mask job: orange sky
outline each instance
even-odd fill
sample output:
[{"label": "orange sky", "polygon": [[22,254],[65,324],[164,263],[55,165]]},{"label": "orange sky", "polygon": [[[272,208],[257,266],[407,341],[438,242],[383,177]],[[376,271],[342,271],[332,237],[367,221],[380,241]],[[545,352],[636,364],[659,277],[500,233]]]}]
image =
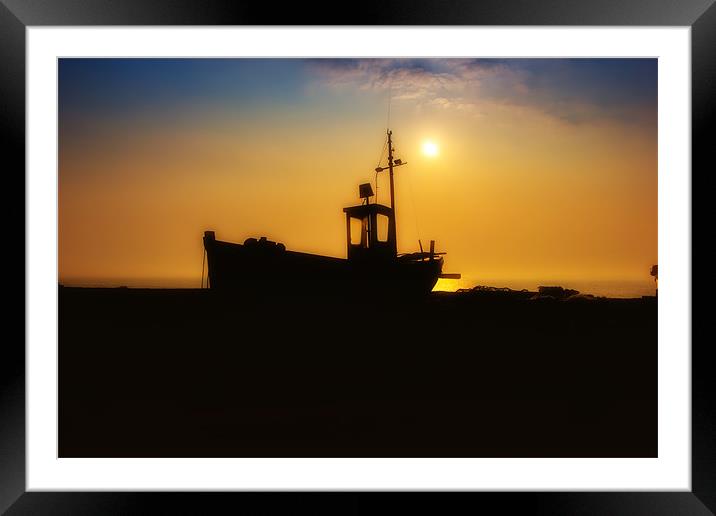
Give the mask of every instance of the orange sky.
[{"label": "orange sky", "polygon": [[[396,199],[399,252],[409,252],[435,238],[438,251],[447,251],[445,271],[462,273],[467,282],[567,280],[616,280],[652,282],[648,268],[657,261],[657,176],[656,63],[651,60],[501,60],[324,61],[294,60],[170,60],[166,63],[144,60],[62,60],[60,64],[59,281],[68,284],[195,286],[200,284],[203,230],[215,230],[219,239],[240,242],[250,236],[267,236],[295,250],[345,257],[345,222],[342,207],[358,203],[358,183],[372,181],[386,131],[388,97],[397,156],[409,164],[396,170]],[[388,204],[387,176],[379,178],[379,202]],[[421,149],[426,140],[438,145],[438,155],[430,158]]]}]

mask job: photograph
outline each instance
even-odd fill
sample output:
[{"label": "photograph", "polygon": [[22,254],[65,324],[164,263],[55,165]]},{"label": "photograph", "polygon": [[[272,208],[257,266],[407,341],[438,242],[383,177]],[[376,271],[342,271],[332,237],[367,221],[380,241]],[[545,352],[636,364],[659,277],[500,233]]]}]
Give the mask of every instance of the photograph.
[{"label": "photograph", "polygon": [[658,456],[657,382],[658,378],[658,58],[208,58],[61,57],[57,60],[58,436],[58,457],[595,457],[653,458]]},{"label": "photograph", "polygon": [[716,37],[716,0],[605,0],[599,3],[454,0],[448,3],[395,0],[340,10],[317,6],[215,1],[0,0],[0,108],[7,179],[20,182],[7,190],[9,221],[23,220],[24,236],[5,239],[24,265],[9,274],[9,286],[23,278],[19,337],[6,336],[0,361],[0,513],[10,516],[72,514],[209,514],[235,512],[335,514],[396,511],[450,513],[466,507],[486,513],[658,516],[716,513],[715,388],[710,344],[700,336],[692,308],[701,289],[693,245],[701,219],[692,213],[698,194],[711,191]]}]

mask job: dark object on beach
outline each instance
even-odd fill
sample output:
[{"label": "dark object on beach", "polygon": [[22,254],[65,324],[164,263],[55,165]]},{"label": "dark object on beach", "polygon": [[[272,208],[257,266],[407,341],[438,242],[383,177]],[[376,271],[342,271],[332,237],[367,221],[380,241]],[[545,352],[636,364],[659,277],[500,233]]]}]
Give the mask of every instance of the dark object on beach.
[{"label": "dark object on beach", "polygon": [[579,291],[572,289],[566,289],[560,286],[539,286],[537,295],[533,298],[550,298],[558,300],[564,300],[571,297],[579,294]]},{"label": "dark object on beach", "polygon": [[594,301],[599,299],[603,299],[590,294],[577,293],[568,297],[564,299],[564,301],[573,302],[589,302]]},{"label": "dark object on beach", "polygon": [[505,287],[496,287],[479,285],[472,288],[466,289],[458,289],[456,292],[464,296],[469,296],[476,299],[503,300],[507,300],[511,301],[518,300],[526,300],[532,298],[536,293],[525,289],[519,290],[515,290]]},{"label": "dark object on beach", "polygon": [[656,288],[655,295],[658,296],[658,265],[653,265],[650,272],[651,276],[653,276],[655,280]]},{"label": "dark object on beach", "polygon": [[277,289],[289,292],[347,294],[425,295],[431,291],[440,277],[457,278],[458,274],[442,275],[443,253],[435,252],[435,241],[431,239],[429,252],[423,252],[421,243],[419,252],[398,254],[397,241],[393,173],[395,167],[407,164],[398,159],[393,160],[392,131],[387,131],[388,166],[375,168],[376,173],[389,170],[391,207],[369,202],[374,193],[370,183],[361,184],[358,190],[363,204],[344,208],[346,218],[347,258],[339,258],[286,250],[285,245],[265,239],[249,238],[242,244],[216,240],[214,231],[205,231],[203,240],[208,264],[208,286],[213,289],[258,292]]}]

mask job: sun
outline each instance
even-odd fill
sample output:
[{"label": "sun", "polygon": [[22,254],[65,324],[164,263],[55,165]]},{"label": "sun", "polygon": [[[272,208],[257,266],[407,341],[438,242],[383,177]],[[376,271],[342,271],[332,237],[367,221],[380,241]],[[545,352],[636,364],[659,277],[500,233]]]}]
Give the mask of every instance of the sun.
[{"label": "sun", "polygon": [[437,144],[431,141],[425,141],[422,146],[422,150],[423,154],[429,157],[435,157],[438,155],[439,151]]}]

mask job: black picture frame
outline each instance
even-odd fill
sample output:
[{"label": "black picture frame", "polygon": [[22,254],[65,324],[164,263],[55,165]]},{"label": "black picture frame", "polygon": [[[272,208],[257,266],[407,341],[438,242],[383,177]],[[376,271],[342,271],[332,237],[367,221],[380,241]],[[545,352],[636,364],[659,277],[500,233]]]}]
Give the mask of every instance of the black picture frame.
[{"label": "black picture frame", "polygon": [[[716,7],[713,0],[605,0],[595,2],[508,0],[431,2],[414,0],[361,2],[348,9],[339,3],[289,3],[281,4],[188,0],[0,0],[0,124],[2,131],[4,179],[15,179],[17,183],[5,191],[24,200],[14,206],[4,205],[6,221],[24,220],[25,122],[25,30],[27,26],[58,25],[570,25],[691,26],[692,116],[692,192],[709,191],[713,152],[706,128],[716,123]],[[438,494],[420,493],[410,497],[380,493],[283,493],[87,493],[25,492],[25,342],[7,332],[0,353],[0,510],[11,514],[127,514],[131,513],[198,514],[217,512],[229,506],[235,511],[286,512],[329,512],[333,514],[371,512],[399,502],[402,512],[410,510],[407,504],[443,514],[447,504],[530,514],[708,514],[716,512],[716,426],[710,341],[692,337],[692,492],[516,493],[463,493],[448,497]],[[26,260],[23,234],[9,242],[6,249],[23,254],[23,271]],[[13,298],[12,304],[24,312],[24,304]],[[20,274],[10,274],[11,281],[20,283]],[[701,290],[693,287],[692,296]],[[692,335],[698,326],[692,323]]]}]

